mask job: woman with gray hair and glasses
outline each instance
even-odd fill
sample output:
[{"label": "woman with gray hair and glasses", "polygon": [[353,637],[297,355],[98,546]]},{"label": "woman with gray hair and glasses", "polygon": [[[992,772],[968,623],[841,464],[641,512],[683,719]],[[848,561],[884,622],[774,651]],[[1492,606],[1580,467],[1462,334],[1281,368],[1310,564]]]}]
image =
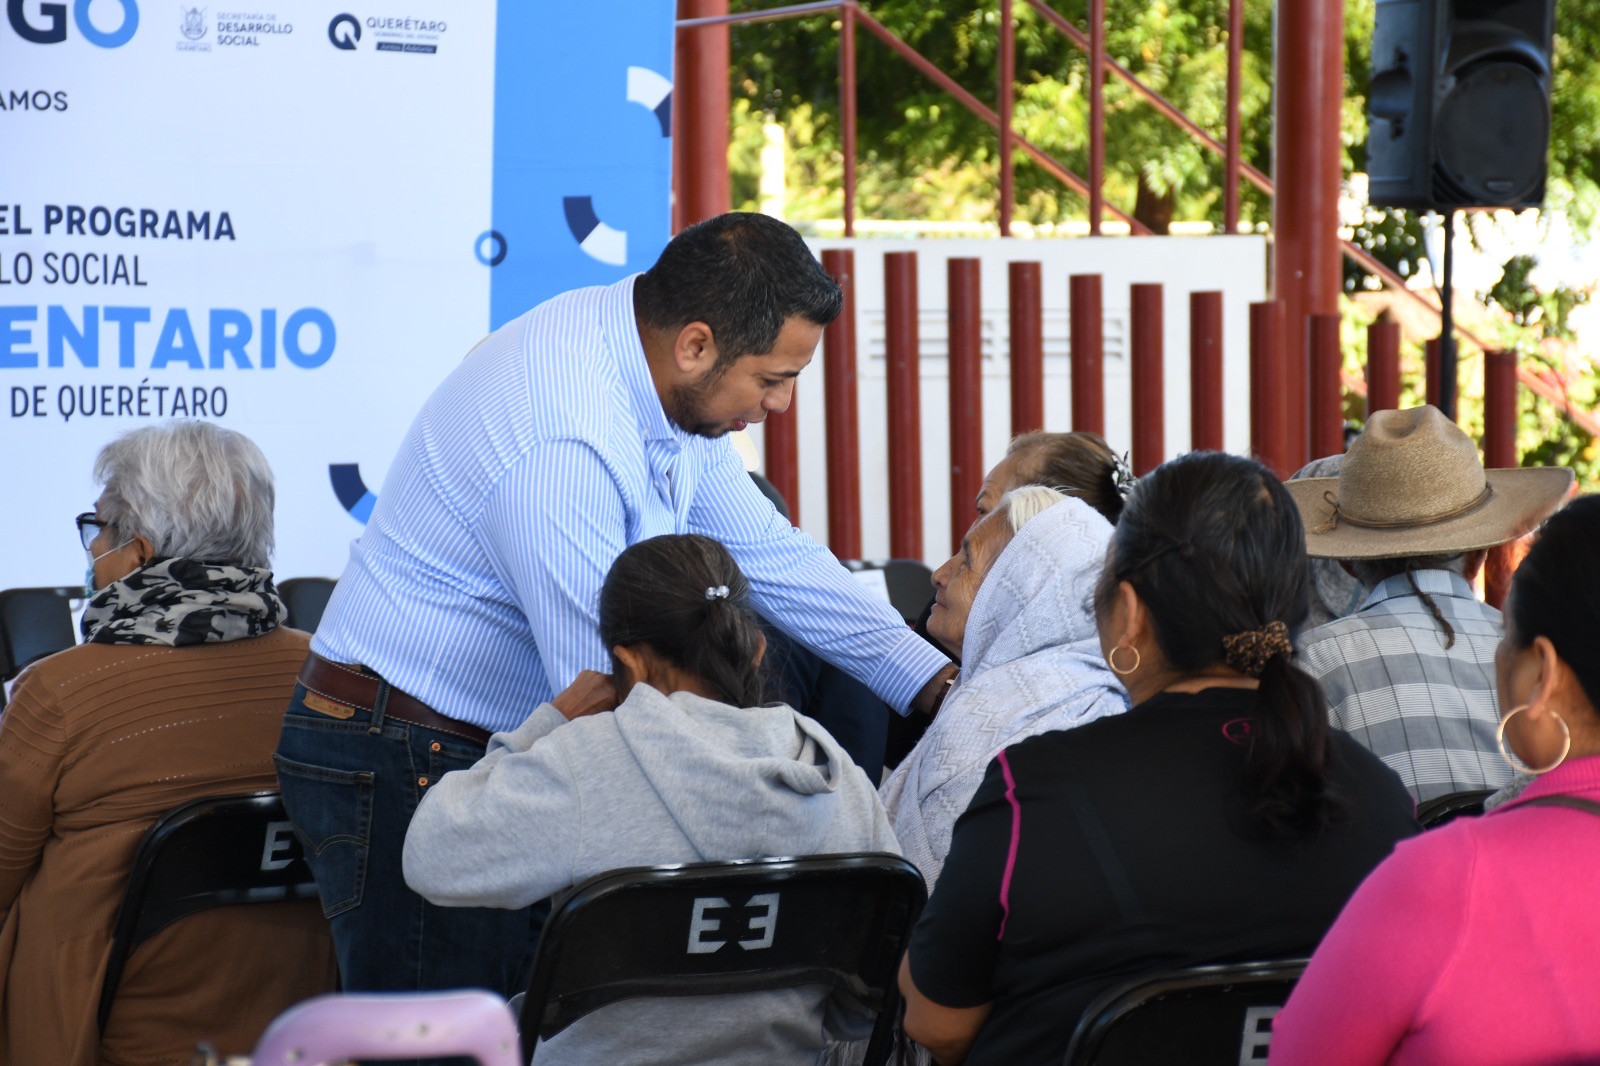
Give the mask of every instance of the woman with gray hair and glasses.
[{"label": "woman with gray hair and glasses", "polygon": [[175,422],[127,432],[100,451],[93,473],[103,487],[94,509],[75,520],[88,560],[84,644],[36,662],[21,675],[0,724],[0,1063],[93,1064],[189,1060],[202,1040],[225,1052],[248,1052],[269,1021],[289,1004],[335,987],[336,973],[328,930],[315,902],[211,910],[187,917],[156,934],[131,954],[103,1033],[96,1014],[113,924],[141,836],[165,812],[196,799],[277,788],[271,754],[309,637],[280,625],[284,610],[267,567],[273,544],[273,476],[261,451],[243,435],[203,422]]}]

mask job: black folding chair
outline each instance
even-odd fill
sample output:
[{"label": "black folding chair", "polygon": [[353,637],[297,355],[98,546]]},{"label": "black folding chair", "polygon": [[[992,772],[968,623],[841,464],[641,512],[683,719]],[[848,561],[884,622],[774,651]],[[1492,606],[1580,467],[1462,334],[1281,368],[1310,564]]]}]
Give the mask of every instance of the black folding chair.
[{"label": "black folding chair", "polygon": [[872,561],[850,560],[844,562],[845,566],[855,572],[878,570],[883,572],[890,602],[908,624],[914,624],[933,599],[934,592],[931,581],[933,571],[922,562],[910,559],[889,559]]},{"label": "black folding chair", "polygon": [[1085,1011],[1070,1042],[1065,1060],[1066,1066],[1239,1066],[1249,1063],[1266,1063],[1272,1020],[1284,1004],[1309,960],[1301,959],[1205,966],[1145,976],[1119,986],[1098,997]]},{"label": "black folding chair", "polygon": [[1494,794],[1494,789],[1460,791],[1432,798],[1417,805],[1416,820],[1424,830],[1443,825],[1459,817],[1482,815],[1486,798]]},{"label": "black folding chair", "polygon": [[177,920],[213,907],[317,899],[317,887],[277,792],[264,792],[197,800],[169,811],[144,835],[136,853],[127,890],[116,918],[112,945],[99,1003],[98,1024],[103,1034],[128,957],[145,940]]},{"label": "black folding chair", "polygon": [[35,659],[75,646],[72,617],[72,601],[84,597],[83,586],[19,588],[0,591],[0,680],[11,680]]},{"label": "black folding chair", "polygon": [[278,592],[287,609],[286,625],[303,631],[314,633],[336,584],[335,578],[292,578],[277,583]]},{"label": "black folding chair", "polygon": [[[589,1013],[614,1002],[637,997],[724,995],[823,984],[848,994],[877,1017],[863,1062],[875,1066],[886,1062],[898,1009],[897,974],[900,960],[927,894],[919,871],[902,858],[880,852],[622,869],[594,877],[558,897],[542,933],[519,1023],[525,1060],[531,1059],[537,1039],[549,1039]],[[693,1010],[685,1007],[684,1024],[694,1025]]]}]

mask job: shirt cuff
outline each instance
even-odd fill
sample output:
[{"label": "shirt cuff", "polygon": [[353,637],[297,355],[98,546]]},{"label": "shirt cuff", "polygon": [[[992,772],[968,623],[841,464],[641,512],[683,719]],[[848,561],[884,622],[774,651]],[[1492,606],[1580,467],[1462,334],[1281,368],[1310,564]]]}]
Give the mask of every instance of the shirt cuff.
[{"label": "shirt cuff", "polygon": [[932,677],[951,661],[944,653],[907,627],[901,640],[883,660],[867,683],[874,692],[902,716],[909,714],[911,702]]}]

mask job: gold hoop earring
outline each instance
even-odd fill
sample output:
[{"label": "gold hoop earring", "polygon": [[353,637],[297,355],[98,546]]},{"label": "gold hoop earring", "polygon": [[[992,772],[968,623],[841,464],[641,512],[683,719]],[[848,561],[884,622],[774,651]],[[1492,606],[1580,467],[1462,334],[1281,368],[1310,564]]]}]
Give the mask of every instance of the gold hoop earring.
[{"label": "gold hoop earring", "polygon": [[1530,705],[1526,704],[1514,708],[1500,720],[1497,730],[1497,744],[1503,759],[1517,772],[1535,775],[1540,775],[1550,772],[1562,764],[1570,751],[1571,742],[1570,729],[1560,715],[1553,710],[1549,712],[1560,725],[1563,735],[1563,745],[1560,755],[1548,766],[1541,768],[1534,768],[1525,764],[1507,747],[1504,737],[1506,725],[1515,714],[1528,709]]},{"label": "gold hoop earring", "polygon": [[[1113,648],[1107,657],[1108,664],[1115,673],[1121,676],[1127,676],[1137,671],[1140,667],[1142,660],[1138,648],[1131,646],[1119,646]],[[1119,667],[1115,660],[1116,653],[1125,650],[1131,651],[1135,657],[1134,665],[1125,669]]]}]

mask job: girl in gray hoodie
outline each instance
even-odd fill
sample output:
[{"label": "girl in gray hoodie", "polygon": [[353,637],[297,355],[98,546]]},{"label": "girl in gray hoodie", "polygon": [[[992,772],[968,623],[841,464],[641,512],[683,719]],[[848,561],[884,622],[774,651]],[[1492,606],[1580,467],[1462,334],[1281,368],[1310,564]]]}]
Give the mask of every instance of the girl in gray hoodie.
[{"label": "girl in gray hoodie", "polygon": [[[521,908],[607,870],[641,865],[899,849],[873,785],[825,729],[781,703],[761,706],[763,638],[748,604],[748,583],[723,545],[700,535],[676,534],[647,539],[626,549],[613,564],[600,593],[599,633],[612,654],[612,675],[586,671],[555,699],[538,707],[516,731],[494,735],[484,758],[471,769],[446,774],[427,792],[410,825],[404,848],[405,878],[413,889],[438,905]],[[537,1049],[536,1061],[553,1063],[815,1063],[827,1040],[862,1035],[836,1019],[826,988],[814,987],[684,1000],[636,999],[615,1004],[583,1019]]]}]

